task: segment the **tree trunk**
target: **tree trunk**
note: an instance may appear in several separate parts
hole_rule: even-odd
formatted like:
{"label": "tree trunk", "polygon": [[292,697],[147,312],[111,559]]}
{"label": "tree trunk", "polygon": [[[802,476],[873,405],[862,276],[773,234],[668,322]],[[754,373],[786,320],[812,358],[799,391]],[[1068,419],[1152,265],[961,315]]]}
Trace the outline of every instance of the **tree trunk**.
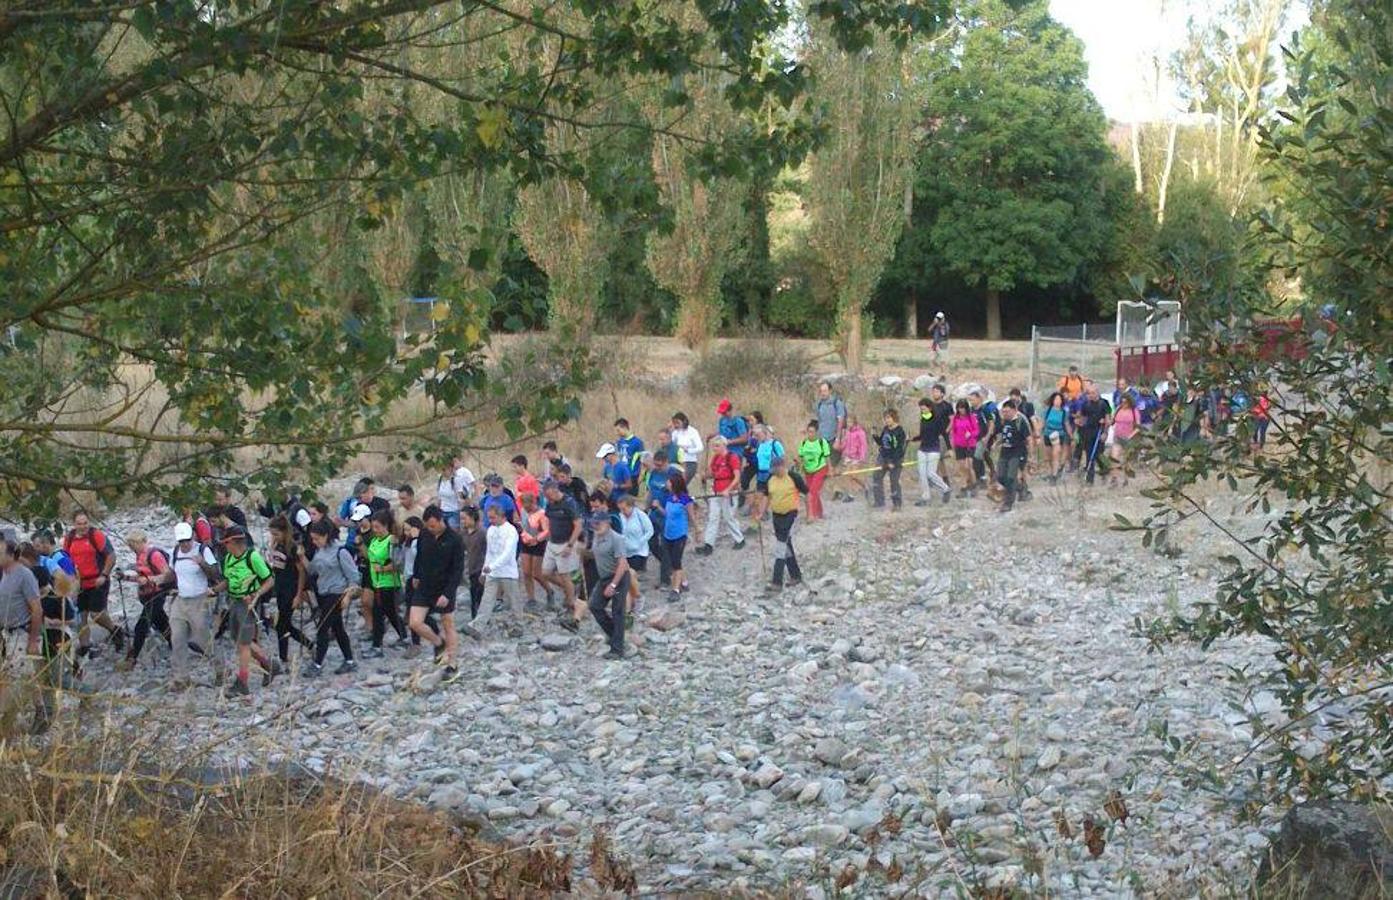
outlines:
{"label": "tree trunk", "polygon": [[845,328],[844,332],[845,348],[845,360],[848,372],[860,375],[863,366],[862,347],[862,313],[859,305],[853,305],[848,307],[845,313]]}
{"label": "tree trunk", "polygon": [[917,315],[918,299],[916,289],[910,288],[906,296],[904,309],[906,333],[907,338],[914,339],[918,337],[918,319]]}
{"label": "tree trunk", "polygon": [[999,290],[988,289],[986,295],[986,323],[988,340],[1002,340],[1002,333],[1000,298]]}
{"label": "tree trunk", "polygon": [[1170,125],[1167,147],[1158,193],[1157,214],[1157,225],[1164,224],[1164,219],[1169,182],[1173,165],[1177,135],[1178,123],[1174,118]]}
{"label": "tree trunk", "polygon": [[1130,123],[1131,137],[1131,146],[1132,164],[1134,172],[1134,189],[1136,194],[1142,195],[1144,191],[1144,186],[1139,142],[1140,138],[1140,131],[1138,123],[1134,120]]}

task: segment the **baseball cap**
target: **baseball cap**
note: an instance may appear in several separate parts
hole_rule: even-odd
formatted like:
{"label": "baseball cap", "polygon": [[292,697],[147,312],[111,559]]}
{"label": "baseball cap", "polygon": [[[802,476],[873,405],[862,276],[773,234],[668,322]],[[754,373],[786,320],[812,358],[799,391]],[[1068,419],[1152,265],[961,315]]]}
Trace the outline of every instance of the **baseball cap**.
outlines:
{"label": "baseball cap", "polygon": [[192,526],[186,522],[180,522],[175,525],[174,532],[174,537],[176,542],[194,539],[194,534]]}
{"label": "baseball cap", "polygon": [[727,398],[723,398],[718,404],[716,408],[717,414],[724,415],[730,412],[733,407],[731,401]]}
{"label": "baseball cap", "polygon": [[233,525],[227,528],[223,535],[222,542],[227,543],[236,540],[245,540],[247,536],[246,531],[241,526]]}
{"label": "baseball cap", "polygon": [[371,508],[365,504],[358,504],[353,509],[350,518],[352,522],[359,522],[369,517],[372,512]]}
{"label": "baseball cap", "polygon": [[938,319],[945,318],[945,313],[941,311],[940,311],[936,313],[935,318]]}
{"label": "baseball cap", "polygon": [[307,528],[311,522],[312,518],[308,510],[302,508],[296,512],[295,523],[298,528]]}
{"label": "baseball cap", "polygon": [[614,444],[606,442],[596,452],[596,459],[602,459],[609,455],[617,452],[617,449]]}
{"label": "baseball cap", "polygon": [[502,477],[495,473],[487,473],[483,479],[483,483],[487,486],[502,486],[504,483]]}

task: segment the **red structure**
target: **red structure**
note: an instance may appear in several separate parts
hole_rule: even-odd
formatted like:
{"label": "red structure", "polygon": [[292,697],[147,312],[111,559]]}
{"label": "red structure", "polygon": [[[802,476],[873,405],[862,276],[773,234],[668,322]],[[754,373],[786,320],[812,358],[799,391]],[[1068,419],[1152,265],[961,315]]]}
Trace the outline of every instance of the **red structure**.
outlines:
{"label": "red structure", "polygon": [[1133,384],[1143,380],[1153,382],[1163,377],[1167,370],[1179,370],[1182,353],[1178,344],[1166,344],[1150,346],[1119,347],[1115,349],[1116,367],[1116,378],[1125,378]]}

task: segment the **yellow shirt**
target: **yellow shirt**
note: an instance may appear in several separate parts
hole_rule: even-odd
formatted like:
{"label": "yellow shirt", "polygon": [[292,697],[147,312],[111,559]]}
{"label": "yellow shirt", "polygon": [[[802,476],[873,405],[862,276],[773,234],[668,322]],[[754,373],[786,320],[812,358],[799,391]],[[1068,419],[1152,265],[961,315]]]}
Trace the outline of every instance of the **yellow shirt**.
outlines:
{"label": "yellow shirt", "polygon": [[783,475],[771,476],[767,483],[770,500],[770,511],[776,514],[781,514],[798,511],[799,506],[799,494],[806,491],[806,487],[799,476],[787,473]]}

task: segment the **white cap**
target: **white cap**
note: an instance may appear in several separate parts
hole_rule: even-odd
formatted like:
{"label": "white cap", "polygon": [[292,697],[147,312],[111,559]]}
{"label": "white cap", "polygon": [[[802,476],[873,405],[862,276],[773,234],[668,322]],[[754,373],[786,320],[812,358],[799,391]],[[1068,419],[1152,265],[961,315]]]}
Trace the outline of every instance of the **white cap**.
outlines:
{"label": "white cap", "polygon": [[935,318],[938,319],[945,318],[945,313],[941,311],[940,311],[936,313]]}
{"label": "white cap", "polygon": [[311,516],[308,510],[302,508],[296,512],[295,521],[296,526],[302,529],[308,527],[311,521]]}
{"label": "white cap", "polygon": [[192,526],[186,522],[180,522],[175,525],[174,532],[174,537],[176,542],[194,539],[194,532]]}
{"label": "white cap", "polygon": [[352,522],[359,522],[369,517],[372,512],[371,508],[365,504],[358,504],[353,509],[350,518]]}
{"label": "white cap", "polygon": [[596,459],[602,459],[610,454],[618,452],[614,444],[610,443],[604,443],[599,449],[596,454]]}

